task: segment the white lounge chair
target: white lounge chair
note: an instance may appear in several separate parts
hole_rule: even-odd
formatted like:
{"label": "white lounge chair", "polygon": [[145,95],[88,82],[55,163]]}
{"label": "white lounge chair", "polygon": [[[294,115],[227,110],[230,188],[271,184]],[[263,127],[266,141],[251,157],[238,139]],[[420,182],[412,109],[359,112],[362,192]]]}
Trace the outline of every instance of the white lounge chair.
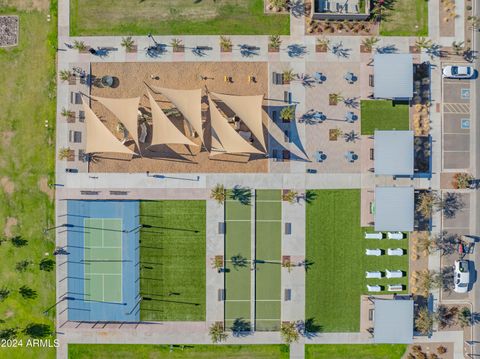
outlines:
{"label": "white lounge chair", "polygon": [[404,290],[403,289],[403,285],[398,284],[396,285],[388,285],[388,291],[392,292],[396,292]]}
{"label": "white lounge chair", "polygon": [[387,249],[387,254],[390,256],[400,256],[404,255],[404,253],[403,249],[399,248],[394,249],[390,248]]}
{"label": "white lounge chair", "polygon": [[386,270],[386,278],[402,278],[403,276],[403,272],[401,270],[397,270],[389,271],[391,270]]}
{"label": "white lounge chair", "polygon": [[380,256],[382,255],[382,251],[379,249],[366,249],[365,252],[366,255],[369,256]]}
{"label": "white lounge chair", "polygon": [[382,273],[379,271],[371,271],[373,272],[366,271],[366,278],[382,278]]}
{"label": "white lounge chair", "polygon": [[404,236],[402,232],[387,232],[387,238],[389,239],[400,240],[404,238]]}
{"label": "white lounge chair", "polygon": [[365,232],[365,239],[383,239],[383,234],[381,232],[377,232],[369,233]]}
{"label": "white lounge chair", "polygon": [[380,292],[381,290],[381,289],[380,285],[367,285],[367,290],[370,292]]}

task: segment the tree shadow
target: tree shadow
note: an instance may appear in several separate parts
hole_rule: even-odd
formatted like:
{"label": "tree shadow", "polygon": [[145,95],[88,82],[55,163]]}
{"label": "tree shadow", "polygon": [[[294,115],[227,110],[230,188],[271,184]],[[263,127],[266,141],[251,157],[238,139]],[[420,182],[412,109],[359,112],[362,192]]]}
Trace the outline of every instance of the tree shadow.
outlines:
{"label": "tree shadow", "polygon": [[296,17],[297,18],[302,16],[305,15],[305,7],[303,1],[299,0],[295,1],[290,3],[290,9],[292,16]]}
{"label": "tree shadow", "polygon": [[307,50],[306,46],[299,44],[292,44],[287,46],[287,52],[289,57],[296,58],[305,56],[307,54]]}
{"label": "tree shadow", "polygon": [[26,335],[31,337],[34,338],[44,338],[51,335],[52,331],[49,325],[37,323],[30,323],[22,332]]}
{"label": "tree shadow", "polygon": [[340,42],[332,46],[331,50],[334,55],[338,57],[336,58],[348,58],[350,57],[350,53],[352,49],[345,48],[343,45],[343,42]]}
{"label": "tree shadow", "polygon": [[258,52],[260,48],[255,46],[245,45],[247,44],[241,44],[243,45],[239,45],[240,49],[240,54],[241,52],[242,57],[246,57],[249,58],[254,56],[258,56],[259,54]]}
{"label": "tree shadow", "polygon": [[244,268],[248,266],[248,262],[247,258],[241,255],[242,254],[238,254],[236,255],[231,257],[231,263],[234,269],[237,270],[239,269],[237,268]]}
{"label": "tree shadow", "polygon": [[251,198],[252,194],[250,189],[246,187],[242,187],[238,185],[236,185],[232,190],[230,197],[230,198],[234,200],[238,200],[241,204],[248,205],[252,204],[251,203]]}
{"label": "tree shadow", "polygon": [[317,335],[323,331],[323,327],[319,324],[315,322],[315,318],[309,318],[304,321],[298,321],[296,324],[299,334],[309,339],[316,337]]}
{"label": "tree shadow", "polygon": [[27,245],[28,244],[28,240],[25,239],[20,236],[13,236],[15,237],[11,238],[11,242],[14,247],[22,247]]}
{"label": "tree shadow", "polygon": [[306,203],[309,204],[313,203],[317,198],[318,196],[316,192],[311,190],[307,190],[305,193],[304,198],[303,198]]}
{"label": "tree shadow", "polygon": [[244,337],[250,335],[252,335],[252,330],[250,322],[246,321],[242,318],[236,318],[232,324],[230,328],[234,337]]}
{"label": "tree shadow", "polygon": [[443,201],[443,213],[446,219],[447,218],[454,218],[457,212],[462,209],[464,208],[464,204],[462,200],[461,201],[461,197],[458,193],[448,192],[447,192],[444,197],[442,203]]}
{"label": "tree shadow", "polygon": [[376,48],[376,52],[379,54],[393,54],[398,52],[398,50],[396,46],[394,45],[387,45],[385,46]]}

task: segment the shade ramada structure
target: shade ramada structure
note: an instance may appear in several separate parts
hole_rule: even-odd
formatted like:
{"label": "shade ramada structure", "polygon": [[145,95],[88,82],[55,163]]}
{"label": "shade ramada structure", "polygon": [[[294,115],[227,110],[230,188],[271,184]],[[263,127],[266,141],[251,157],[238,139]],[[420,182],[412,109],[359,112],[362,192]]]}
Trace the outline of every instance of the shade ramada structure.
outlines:
{"label": "shade ramada structure", "polygon": [[234,112],[250,130],[261,145],[262,149],[266,150],[266,147],[263,128],[263,111],[262,107],[263,101],[263,95],[247,96],[230,95],[211,92],[211,95],[220,100]]}
{"label": "shade ramada structure", "polygon": [[136,154],[131,150],[122,144],[100,120],[85,102],[83,98],[83,107],[85,112],[86,134],[86,146],[85,153],[93,153],[110,152],[115,153]]}
{"label": "shade ramada structure", "polygon": [[93,99],[98,101],[117,117],[117,118],[125,127],[136,144],[138,149],[140,149],[138,138],[138,112],[140,97],[130,98],[110,98],[98,97],[92,96]]}
{"label": "shade ramada structure", "polygon": [[180,111],[186,120],[201,139],[202,143],[204,143],[201,108],[202,89],[184,90],[170,89],[151,86],[153,90],[162,94]]}
{"label": "shade ramada structure", "polygon": [[212,150],[211,155],[215,155],[225,153],[250,153],[261,154],[263,152],[255,148],[238,134],[232,126],[228,123],[226,118],[222,115],[211,98],[209,96],[209,103],[212,132]]}
{"label": "shade ramada structure", "polygon": [[183,144],[187,145],[198,146],[184,135],[171,121],[165,114],[152,96],[148,90],[148,95],[150,103],[152,114],[152,124],[153,124],[151,145],[168,144]]}

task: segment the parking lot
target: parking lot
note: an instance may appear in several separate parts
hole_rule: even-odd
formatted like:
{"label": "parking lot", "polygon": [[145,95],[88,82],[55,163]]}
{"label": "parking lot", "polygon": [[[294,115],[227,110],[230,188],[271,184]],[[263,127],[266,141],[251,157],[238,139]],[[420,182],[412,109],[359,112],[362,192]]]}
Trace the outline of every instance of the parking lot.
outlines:
{"label": "parking lot", "polygon": [[468,169],[470,166],[470,89],[471,80],[443,79],[443,170],[455,170]]}

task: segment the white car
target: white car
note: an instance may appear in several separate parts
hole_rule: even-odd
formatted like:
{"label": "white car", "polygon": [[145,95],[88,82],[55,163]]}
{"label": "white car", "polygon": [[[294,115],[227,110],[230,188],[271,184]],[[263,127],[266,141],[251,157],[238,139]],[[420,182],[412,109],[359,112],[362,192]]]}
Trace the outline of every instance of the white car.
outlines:
{"label": "white car", "polygon": [[454,267],[454,291],[458,293],[466,293],[468,290],[469,280],[470,282],[469,264],[468,260],[456,260]]}
{"label": "white car", "polygon": [[474,73],[474,71],[472,67],[468,66],[447,66],[443,68],[443,77],[446,78],[452,78],[463,79],[461,78],[467,79],[472,77]]}

